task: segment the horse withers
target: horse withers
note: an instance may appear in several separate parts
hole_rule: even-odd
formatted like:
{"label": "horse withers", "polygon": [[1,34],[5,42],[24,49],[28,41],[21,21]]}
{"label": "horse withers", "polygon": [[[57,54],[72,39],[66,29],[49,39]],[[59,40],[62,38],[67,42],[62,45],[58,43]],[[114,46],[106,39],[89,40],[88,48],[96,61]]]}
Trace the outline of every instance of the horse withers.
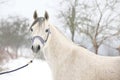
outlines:
{"label": "horse withers", "polygon": [[46,11],[44,17],[39,17],[37,16],[37,12],[35,11],[33,16],[34,20],[34,21],[30,28],[32,35],[31,33],[32,41],[32,48],[33,52],[37,53],[40,51],[42,51],[45,56],[46,60],[50,67],[53,75],[53,79],[56,80],[120,80],[120,57],[105,57],[97,55],[82,47],[78,46],[70,40],[65,37],[55,26],[49,23],[49,17],[47,12]]}

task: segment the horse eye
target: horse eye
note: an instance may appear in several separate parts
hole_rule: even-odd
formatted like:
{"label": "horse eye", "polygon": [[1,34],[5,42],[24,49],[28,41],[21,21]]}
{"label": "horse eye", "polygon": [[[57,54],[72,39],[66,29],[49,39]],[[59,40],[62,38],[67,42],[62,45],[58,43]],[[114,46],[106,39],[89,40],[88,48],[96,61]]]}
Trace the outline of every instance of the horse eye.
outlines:
{"label": "horse eye", "polygon": [[30,30],[33,31],[32,27]]}
{"label": "horse eye", "polygon": [[45,32],[48,32],[48,29],[46,29]]}

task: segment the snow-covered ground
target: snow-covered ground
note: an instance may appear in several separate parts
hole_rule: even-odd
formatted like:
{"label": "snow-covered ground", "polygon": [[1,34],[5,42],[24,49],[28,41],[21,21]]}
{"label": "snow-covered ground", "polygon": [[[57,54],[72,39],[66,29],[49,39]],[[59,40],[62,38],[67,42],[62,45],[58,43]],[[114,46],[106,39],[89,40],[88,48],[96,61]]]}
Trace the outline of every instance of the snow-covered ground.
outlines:
{"label": "snow-covered ground", "polygon": [[[51,72],[49,66],[48,68],[48,64],[44,61],[38,60],[36,59],[32,62],[34,63],[32,63],[26,67],[19,70],[18,71],[6,74],[0,75],[0,80],[52,80]],[[30,59],[20,58],[19,59],[13,60],[8,63],[9,64],[4,65],[4,67],[6,67],[7,69],[7,67],[11,70],[19,67],[25,65],[28,61],[29,63]]]}

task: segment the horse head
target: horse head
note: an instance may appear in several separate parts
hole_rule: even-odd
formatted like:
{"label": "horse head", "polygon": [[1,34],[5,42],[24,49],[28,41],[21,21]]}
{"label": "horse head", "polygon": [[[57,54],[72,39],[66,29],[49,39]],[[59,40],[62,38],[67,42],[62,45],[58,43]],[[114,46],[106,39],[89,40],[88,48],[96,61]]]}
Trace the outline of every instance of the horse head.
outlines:
{"label": "horse head", "polygon": [[36,10],[33,15],[34,20],[30,28],[31,34],[31,36],[32,40],[31,38],[32,42],[32,48],[33,52],[37,53],[38,51],[39,53],[40,49],[42,49],[47,41],[49,37],[50,31],[50,26],[48,22],[49,17],[47,12],[45,12],[44,17],[38,17]]}

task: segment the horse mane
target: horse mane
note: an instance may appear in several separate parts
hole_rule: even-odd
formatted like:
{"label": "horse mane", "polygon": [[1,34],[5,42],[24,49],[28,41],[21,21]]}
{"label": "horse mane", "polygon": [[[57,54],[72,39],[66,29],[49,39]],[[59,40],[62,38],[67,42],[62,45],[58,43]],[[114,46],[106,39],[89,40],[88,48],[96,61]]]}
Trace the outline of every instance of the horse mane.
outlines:
{"label": "horse mane", "polygon": [[73,43],[72,40],[67,37],[65,37],[67,36],[63,34],[63,33],[57,26],[51,25],[54,30],[59,34],[66,40],[69,40],[67,41]]}

